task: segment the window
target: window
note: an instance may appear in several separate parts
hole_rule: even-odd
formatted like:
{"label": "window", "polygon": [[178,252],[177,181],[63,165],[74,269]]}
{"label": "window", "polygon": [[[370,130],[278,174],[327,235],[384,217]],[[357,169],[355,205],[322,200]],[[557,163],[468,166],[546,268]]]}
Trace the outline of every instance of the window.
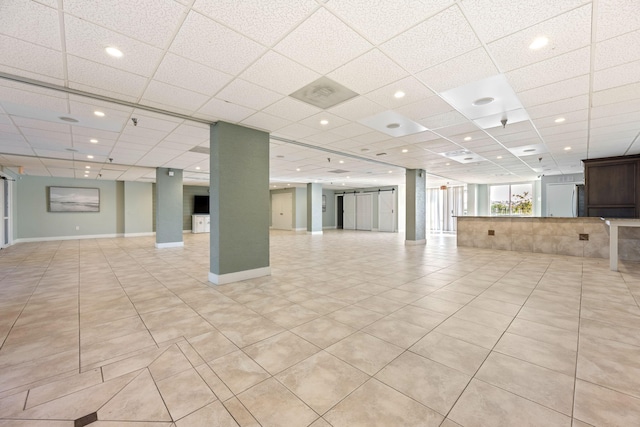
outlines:
{"label": "window", "polygon": [[531,216],[533,212],[532,196],[533,190],[532,184],[493,185],[490,188],[490,204],[492,216],[509,215],[514,215]]}

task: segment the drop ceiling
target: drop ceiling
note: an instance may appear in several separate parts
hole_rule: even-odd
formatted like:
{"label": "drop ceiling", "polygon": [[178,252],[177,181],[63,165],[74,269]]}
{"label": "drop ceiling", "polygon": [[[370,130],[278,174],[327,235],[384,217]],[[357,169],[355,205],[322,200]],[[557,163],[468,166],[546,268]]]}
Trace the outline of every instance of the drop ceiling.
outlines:
{"label": "drop ceiling", "polygon": [[[116,0],[13,0],[0,3],[0,166],[26,175],[154,182],[156,167],[183,169],[185,183],[208,184],[209,123],[221,120],[267,131],[271,134],[271,188],[318,182],[335,189],[403,183],[405,168],[425,168],[432,186],[447,182],[487,183],[531,181],[543,174],[568,174],[582,171],[581,159],[640,153],[640,23],[636,0],[539,0],[523,2],[508,0],[437,0],[426,2],[391,0],[383,2],[290,0],[251,1],[213,0],[139,0],[135,6]],[[319,79],[329,79],[358,95],[325,109],[295,99],[291,95]],[[396,117],[415,127],[390,133],[386,122],[370,123],[375,117]],[[548,41],[542,48],[530,49],[531,43],[542,36]],[[107,55],[106,47],[116,47],[124,54],[119,58]],[[441,153],[464,153],[461,163]],[[482,98],[495,98],[489,105],[471,105]]]}

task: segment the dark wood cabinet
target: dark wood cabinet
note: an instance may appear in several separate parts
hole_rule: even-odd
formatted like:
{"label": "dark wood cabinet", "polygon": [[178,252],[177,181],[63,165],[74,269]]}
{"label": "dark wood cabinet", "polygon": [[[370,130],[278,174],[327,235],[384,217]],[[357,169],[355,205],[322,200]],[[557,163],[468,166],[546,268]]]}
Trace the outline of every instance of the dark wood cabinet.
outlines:
{"label": "dark wood cabinet", "polygon": [[592,217],[625,218],[640,218],[640,188],[638,184],[640,177],[640,155],[633,156],[615,157],[583,160],[585,167],[585,215]]}

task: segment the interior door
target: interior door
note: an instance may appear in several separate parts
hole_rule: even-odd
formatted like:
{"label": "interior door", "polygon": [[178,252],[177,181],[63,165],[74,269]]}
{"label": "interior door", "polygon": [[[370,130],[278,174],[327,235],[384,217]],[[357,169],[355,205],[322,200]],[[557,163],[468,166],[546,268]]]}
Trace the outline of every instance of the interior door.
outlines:
{"label": "interior door", "polygon": [[354,194],[345,194],[343,197],[343,229],[354,230],[356,229],[356,198]]}
{"label": "interior door", "polygon": [[577,199],[576,201],[575,183],[551,184],[547,184],[546,195],[546,216],[551,217],[575,217],[577,214],[576,209]]}
{"label": "interior door", "polygon": [[339,229],[343,229],[343,196],[341,195],[336,197],[336,228]]}
{"label": "interior door", "polygon": [[291,230],[292,228],[292,193],[276,193],[272,195],[272,228],[276,229]]}
{"label": "interior door", "polygon": [[373,218],[372,211],[372,194],[358,194],[356,197],[356,230],[362,230],[371,231],[372,229]]}
{"label": "interior door", "polygon": [[378,228],[381,232],[395,232],[395,194],[390,191],[386,192],[380,192],[378,195],[378,217],[379,221]]}

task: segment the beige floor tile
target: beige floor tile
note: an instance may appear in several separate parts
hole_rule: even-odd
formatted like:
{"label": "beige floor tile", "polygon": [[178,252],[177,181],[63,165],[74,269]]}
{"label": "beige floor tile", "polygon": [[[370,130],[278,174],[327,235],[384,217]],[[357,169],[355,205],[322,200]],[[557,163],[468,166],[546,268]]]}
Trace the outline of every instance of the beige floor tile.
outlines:
{"label": "beige floor tile", "polygon": [[337,321],[356,329],[360,329],[370,324],[383,317],[384,315],[367,309],[355,306],[349,306],[331,313],[327,314],[326,317]]}
{"label": "beige floor tile", "polygon": [[550,344],[572,351],[576,351],[578,342],[578,333],[566,330],[552,326],[526,320],[522,319],[515,319],[507,331],[510,333],[530,338]]}
{"label": "beige floor tile", "polygon": [[121,319],[91,327],[81,327],[80,332],[80,337],[82,345],[87,345],[139,332],[146,330],[146,327],[138,315],[122,319]]}
{"label": "beige floor tile", "polygon": [[466,306],[461,309],[453,315],[453,317],[477,323],[497,329],[499,329],[503,331],[507,329],[513,320],[513,316],[506,315],[489,311],[482,309]]}
{"label": "beige floor tile", "polygon": [[448,316],[454,313],[464,306],[464,304],[457,303],[444,300],[433,297],[429,295],[411,303],[412,305],[432,311],[443,314]]}
{"label": "beige floor tile", "polygon": [[469,306],[510,316],[516,316],[523,306],[502,301],[497,300],[480,295],[480,296],[475,299],[469,303]]}
{"label": "beige floor tile", "polygon": [[157,386],[170,413],[173,420],[177,420],[215,401],[216,397],[195,369],[190,369],[157,382]]}
{"label": "beige floor tile", "polygon": [[349,304],[345,302],[328,296],[319,296],[317,297],[300,303],[298,304],[302,306],[317,313],[321,314],[325,314],[333,312],[342,308]]}
{"label": "beige floor tile", "polygon": [[579,320],[580,320],[578,316],[566,316],[539,309],[529,308],[531,307],[523,307],[516,317],[518,319],[522,319],[555,327],[571,331],[578,331]]}
{"label": "beige floor tile", "polygon": [[161,348],[154,348],[148,351],[140,353],[124,359],[105,365],[101,367],[103,377],[105,381],[112,379],[125,374],[131,372],[147,367],[166,350],[166,346]]}
{"label": "beige floor tile", "polygon": [[272,337],[246,347],[242,350],[248,355],[268,372],[273,375],[295,364],[320,351],[318,347],[288,331],[286,331]]}
{"label": "beige floor tile", "polygon": [[251,414],[245,407],[237,398],[233,397],[223,402],[225,407],[233,417],[236,422],[242,427],[261,427],[260,425]]}
{"label": "beige floor tile", "polygon": [[0,427],[74,427],[74,421],[67,421],[45,420],[0,420]]}
{"label": "beige floor tile", "polygon": [[406,349],[419,340],[429,332],[429,330],[401,320],[391,319],[387,317],[380,320],[362,329],[362,331],[391,343],[401,348]]}
{"label": "beige floor tile", "polygon": [[159,343],[181,337],[186,338],[201,335],[214,330],[213,326],[199,316],[195,316],[177,320],[171,322],[167,322],[161,326],[153,327],[155,328],[150,327],[149,330],[155,341]]}
{"label": "beige floor tile", "polygon": [[408,305],[394,312],[387,317],[387,319],[400,320],[420,327],[429,330],[431,330],[441,323],[448,317],[444,314],[425,309],[411,305]]}
{"label": "beige floor tile", "polygon": [[220,332],[238,347],[244,347],[282,332],[284,328],[277,324],[263,317],[256,317],[240,322],[219,327]]}
{"label": "beige floor tile", "polygon": [[276,376],[276,379],[282,383],[298,397],[319,414],[324,413],[367,380],[369,376],[325,352],[320,352],[297,364]]}
{"label": "beige floor tile", "polygon": [[235,345],[222,334],[217,331],[212,331],[207,333],[193,337],[189,337],[187,340],[205,362],[208,362],[237,350],[239,348]]}
{"label": "beige floor tile", "polygon": [[176,427],[209,427],[213,426],[220,427],[238,427],[238,424],[224,406],[218,400],[188,415],[176,422]]}
{"label": "beige floor tile", "polygon": [[192,368],[191,364],[176,344],[173,344],[148,366],[150,372],[155,381],[159,381],[176,374]]}
{"label": "beige floor tile", "polygon": [[224,383],[213,371],[207,364],[196,367],[196,369],[201,377],[206,383],[220,401],[224,401],[232,397],[233,397],[233,393],[229,389]]}
{"label": "beige floor tile", "polygon": [[22,386],[38,382],[47,378],[52,378],[58,375],[71,371],[79,369],[78,361],[79,353],[77,347],[76,349],[29,361],[21,364],[3,368],[0,369],[0,391],[10,390]]}
{"label": "beige floor tile", "polygon": [[103,341],[97,342],[87,345],[81,346],[81,362],[83,367],[95,364],[109,359],[119,355],[127,354],[140,349],[155,345],[156,343],[147,330]]}
{"label": "beige floor tile", "polygon": [[93,386],[103,382],[102,373],[100,369],[95,369],[77,375],[30,389],[27,401],[25,407],[27,409],[35,406]]}
{"label": "beige floor tile", "polygon": [[464,293],[448,290],[447,288],[443,288],[432,293],[428,296],[435,298],[456,303],[461,304],[466,304],[473,300],[476,296]]}
{"label": "beige floor tile", "polygon": [[470,380],[470,376],[423,357],[407,351],[384,368],[376,375],[377,379],[443,415],[447,414]]}
{"label": "beige floor tile", "polygon": [[488,349],[433,331],[427,335],[410,348],[409,350],[420,355],[467,374],[474,375],[489,353]]}
{"label": "beige floor tile", "polygon": [[414,400],[402,394],[390,387],[372,378],[323,416],[334,427],[356,427],[389,426],[401,425],[405,427],[434,427],[439,426],[443,418],[440,414],[420,404]]}
{"label": "beige floor tile", "polygon": [[211,368],[235,395],[270,377],[270,375],[249,357],[241,351],[233,352],[208,363]]}
{"label": "beige floor tile", "polygon": [[319,347],[323,349],[354,333],[356,329],[339,322],[326,317],[321,317],[294,328],[290,331]]}
{"label": "beige floor tile", "polygon": [[503,332],[502,330],[494,328],[477,323],[451,317],[434,329],[433,331],[446,335],[489,349],[491,349],[500,338]]}
{"label": "beige floor tile", "polygon": [[616,426],[627,426],[638,425],[640,418],[640,399],[603,387],[581,380],[577,380],[576,385],[575,398],[574,417],[595,426],[615,425]]}
{"label": "beige floor tile", "polygon": [[536,427],[542,426],[549,427],[571,427],[571,418],[526,399],[480,381],[474,379],[465,390],[447,417],[465,427],[488,427],[503,426]]}
{"label": "beige floor tile", "polygon": [[489,356],[475,376],[476,378],[552,409],[570,416],[572,412],[574,385],[575,377],[563,374],[520,360],[494,352]]}
{"label": "beige floor tile", "polygon": [[462,427],[462,426],[454,422],[449,419],[445,419],[441,425],[440,423],[440,427]]}
{"label": "beige floor tile", "polygon": [[280,297],[273,296],[261,298],[247,303],[244,305],[257,313],[264,315],[264,314],[284,308],[285,308],[294,304],[292,302],[287,300]]}
{"label": "beige floor tile", "polygon": [[396,301],[402,303],[409,304],[425,296],[423,294],[411,292],[399,289],[391,289],[378,294],[378,296]]}
{"label": "beige floor tile", "polygon": [[556,371],[572,376],[575,372],[576,356],[576,352],[557,347],[553,345],[522,336],[511,334],[507,332],[498,343],[494,350],[500,353],[504,354]]}
{"label": "beige floor tile", "polygon": [[373,296],[366,299],[357,302],[355,305],[378,313],[385,315],[389,314],[405,306],[405,303],[399,302],[389,299],[378,296]]}
{"label": "beige floor tile", "polygon": [[637,346],[640,346],[640,329],[621,326],[588,319],[582,319],[580,323],[580,334],[591,336],[598,338],[610,340]]}
{"label": "beige floor tile", "polygon": [[362,332],[358,332],[350,336],[327,348],[326,351],[361,370],[369,375],[373,375],[402,353],[403,349],[394,345]]}
{"label": "beige floor tile", "polygon": [[301,426],[307,426],[317,419],[318,415],[313,411],[285,387],[274,379],[272,378],[252,387],[239,395],[237,397],[263,427],[272,427],[288,426],[292,427]]}

